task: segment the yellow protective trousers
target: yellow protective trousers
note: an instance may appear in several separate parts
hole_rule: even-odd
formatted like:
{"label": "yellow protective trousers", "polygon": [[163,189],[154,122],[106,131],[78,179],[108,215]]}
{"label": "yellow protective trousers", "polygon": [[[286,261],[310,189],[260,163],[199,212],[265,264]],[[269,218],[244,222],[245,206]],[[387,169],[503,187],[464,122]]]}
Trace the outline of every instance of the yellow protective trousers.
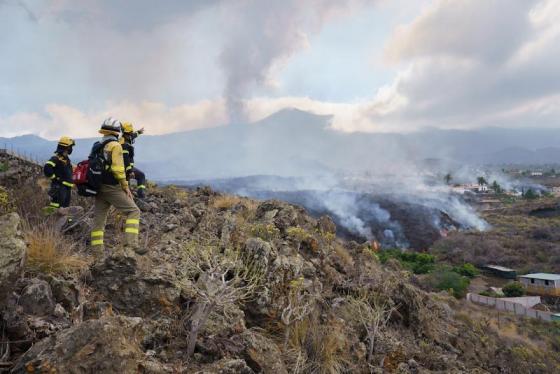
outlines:
{"label": "yellow protective trousers", "polygon": [[129,198],[120,185],[112,185],[102,184],[100,190],[95,198],[94,219],[94,223],[91,235],[91,245],[95,252],[104,251],[104,237],[107,215],[111,206],[113,206],[126,217],[124,230],[126,246],[136,250],[139,246],[138,236],[139,234],[140,211],[133,200]]}

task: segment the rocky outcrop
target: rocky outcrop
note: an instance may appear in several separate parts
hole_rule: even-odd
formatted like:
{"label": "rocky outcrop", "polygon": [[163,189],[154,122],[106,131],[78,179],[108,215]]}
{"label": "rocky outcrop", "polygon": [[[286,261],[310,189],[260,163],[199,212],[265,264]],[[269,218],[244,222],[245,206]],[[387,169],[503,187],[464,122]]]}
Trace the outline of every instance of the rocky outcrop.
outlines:
{"label": "rocky outcrop", "polygon": [[0,149],[0,164],[3,168],[0,168],[0,184],[7,186],[16,186],[24,181],[28,183],[31,177],[35,177],[41,175],[42,167],[33,161],[25,159],[24,157],[20,157],[6,150]]}
{"label": "rocky outcrop", "polygon": [[247,330],[247,331],[235,338],[240,340],[240,344],[244,347],[244,353],[245,359],[251,368],[256,372],[268,373],[287,374],[288,372],[284,363],[280,358],[281,356],[281,351],[275,342],[253,330]]}
{"label": "rocky outcrop", "polygon": [[30,283],[25,287],[19,298],[19,305],[22,306],[24,313],[37,316],[44,316],[52,314],[55,309],[55,303],[50,285],[46,281],[38,279],[32,279]]}
{"label": "rocky outcrop", "polygon": [[0,217],[0,307],[13,289],[15,282],[21,275],[25,258],[26,246],[21,233],[20,228],[21,223],[20,218],[16,213],[11,213]]}
{"label": "rocky outcrop", "polygon": [[169,266],[154,267],[153,264],[132,256],[117,254],[107,258],[103,261],[94,265],[91,272],[93,288],[105,296],[115,309],[130,316],[144,316],[158,311],[165,307],[177,304],[182,290],[174,283],[175,275],[170,271]]}
{"label": "rocky outcrop", "polygon": [[[217,194],[206,188],[190,190],[169,187],[151,190],[142,204],[141,239],[150,251],[144,256],[121,253],[115,239],[121,237],[122,222],[111,216],[105,235],[110,256],[92,263],[88,271],[78,274],[34,275],[17,282],[8,306],[2,315],[0,330],[12,342],[9,361],[16,362],[12,372],[101,373],[245,373],[351,373],[497,372],[555,372],[555,355],[539,355],[528,343],[508,341],[467,319],[468,307],[443,294],[430,294],[416,287],[410,274],[400,266],[382,266],[368,245],[344,241],[335,236],[336,228],[330,217],[311,218],[302,208],[279,201],[257,201]],[[89,235],[87,228],[79,226],[72,235],[78,240]]]}
{"label": "rocky outcrop", "polygon": [[140,338],[139,334],[142,320],[138,318],[116,317],[108,317],[100,319],[87,321],[47,338],[36,344],[20,358],[11,372],[15,374],[32,373],[136,373],[144,356],[139,344]]}

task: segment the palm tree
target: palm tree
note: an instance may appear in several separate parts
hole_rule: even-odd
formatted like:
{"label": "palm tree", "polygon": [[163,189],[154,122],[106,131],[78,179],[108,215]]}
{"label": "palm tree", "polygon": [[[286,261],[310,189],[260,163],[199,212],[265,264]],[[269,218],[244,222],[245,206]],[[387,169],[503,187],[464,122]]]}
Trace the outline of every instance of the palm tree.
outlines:
{"label": "palm tree", "polygon": [[449,173],[448,173],[444,176],[444,180],[447,185],[449,185],[452,179],[453,179],[451,174]]}

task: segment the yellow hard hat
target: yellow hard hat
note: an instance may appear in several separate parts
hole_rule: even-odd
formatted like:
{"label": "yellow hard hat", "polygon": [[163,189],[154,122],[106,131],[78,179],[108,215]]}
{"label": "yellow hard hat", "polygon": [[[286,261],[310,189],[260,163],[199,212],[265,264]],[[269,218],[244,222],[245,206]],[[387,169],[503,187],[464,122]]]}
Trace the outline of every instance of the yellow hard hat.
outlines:
{"label": "yellow hard hat", "polygon": [[75,145],[75,141],[69,137],[65,136],[61,137],[58,143],[59,145],[67,147],[70,147]]}
{"label": "yellow hard hat", "polygon": [[128,122],[123,122],[121,128],[123,134],[129,134],[134,132],[134,129],[132,123]]}

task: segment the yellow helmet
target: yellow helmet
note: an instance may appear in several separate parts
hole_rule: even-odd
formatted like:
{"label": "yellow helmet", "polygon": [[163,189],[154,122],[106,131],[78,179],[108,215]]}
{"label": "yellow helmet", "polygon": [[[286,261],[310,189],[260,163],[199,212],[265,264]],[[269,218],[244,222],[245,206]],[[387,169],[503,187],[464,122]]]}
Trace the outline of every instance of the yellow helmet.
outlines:
{"label": "yellow helmet", "polygon": [[134,129],[132,123],[128,122],[123,122],[121,128],[122,133],[125,134],[130,134],[134,132]]}
{"label": "yellow helmet", "polygon": [[75,141],[69,137],[65,136],[61,137],[58,143],[60,145],[66,147],[70,147],[75,145]]}

